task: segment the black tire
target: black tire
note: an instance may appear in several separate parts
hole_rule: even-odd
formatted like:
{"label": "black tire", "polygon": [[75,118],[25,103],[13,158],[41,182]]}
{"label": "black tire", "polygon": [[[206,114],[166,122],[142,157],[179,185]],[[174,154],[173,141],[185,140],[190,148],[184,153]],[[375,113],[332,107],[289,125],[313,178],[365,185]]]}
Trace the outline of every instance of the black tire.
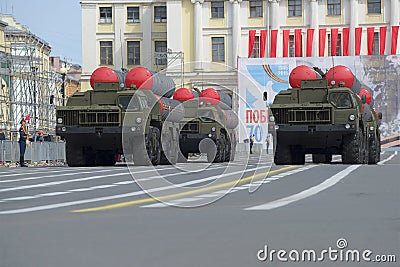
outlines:
{"label": "black tire", "polygon": [[295,165],[304,165],[305,163],[305,154],[301,147],[297,146],[296,146],[291,149],[292,159],[292,164]]}
{"label": "black tire", "polygon": [[160,134],[160,130],[157,128],[153,128],[152,141],[152,145],[153,149],[150,154],[151,154],[151,161],[153,165],[157,165],[160,164],[161,156],[161,149]]}
{"label": "black tire", "polygon": [[133,145],[134,147],[133,156],[133,160],[135,165],[142,165],[147,166],[152,164],[157,166],[160,162],[161,155],[160,140],[160,133],[159,129],[154,127],[150,127],[148,134],[144,136],[136,138],[136,139]]}
{"label": "black tire", "polygon": [[374,139],[369,142],[368,155],[368,164],[377,164],[379,161],[380,156],[380,152],[378,146],[378,142],[376,134],[375,133]]}
{"label": "black tire", "polygon": [[173,139],[172,132],[168,131],[166,135],[163,136],[166,140],[163,139],[162,143],[164,143],[164,147],[161,143],[161,150],[160,163],[161,165],[176,164],[178,159],[178,149],[179,149]]}
{"label": "black tire", "polygon": [[325,163],[327,164],[331,162],[332,160],[332,154],[312,154],[312,159],[313,163],[319,164],[320,163]]}
{"label": "black tire", "polygon": [[290,147],[286,145],[278,144],[276,145],[276,149],[274,157],[274,161],[276,165],[288,165],[292,164],[292,157],[290,149]]}
{"label": "black tire", "polygon": [[104,166],[114,166],[117,160],[117,155],[111,150],[107,151],[97,151],[96,154],[96,167],[97,165]]}
{"label": "black tire", "polygon": [[225,157],[224,161],[227,162],[231,161],[232,153],[232,147],[231,142],[228,138],[226,141],[226,148]]}
{"label": "black tire", "polygon": [[343,138],[342,157],[342,162],[345,164],[362,164],[364,160],[363,158],[363,154],[362,150],[363,150],[361,138],[359,133],[357,133],[353,135],[348,135]]}
{"label": "black tire", "polygon": [[84,156],[83,149],[84,148],[80,147],[73,146],[67,142],[66,145],[66,157],[67,165],[70,167],[82,167],[86,166],[86,161]]}

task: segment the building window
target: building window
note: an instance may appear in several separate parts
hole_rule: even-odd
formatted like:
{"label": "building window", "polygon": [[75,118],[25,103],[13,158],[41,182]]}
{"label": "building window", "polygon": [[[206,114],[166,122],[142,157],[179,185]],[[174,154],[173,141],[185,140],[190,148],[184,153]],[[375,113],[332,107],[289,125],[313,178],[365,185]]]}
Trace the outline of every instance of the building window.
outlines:
{"label": "building window", "polygon": [[259,51],[260,53],[260,45],[259,40],[260,40],[259,36],[255,36],[254,45],[251,56],[249,57],[254,58],[258,58],[260,54]]}
{"label": "building window", "polygon": [[128,41],[127,44],[127,55],[128,65],[140,65],[140,42],[138,41]]}
{"label": "building window", "polygon": [[224,18],[224,2],[222,1],[215,1],[211,2],[211,18]]}
{"label": "building window", "polygon": [[336,54],[334,55],[331,54],[331,34],[328,34],[328,56],[341,56],[342,54],[342,45],[341,34],[338,34],[336,45]]}
{"label": "building window", "polygon": [[302,0],[288,0],[288,15],[289,17],[302,16]]}
{"label": "building window", "polygon": [[333,16],[337,15],[341,15],[341,0],[327,0],[328,15]]}
{"label": "building window", "polygon": [[155,41],[155,53],[156,65],[167,65],[167,41]]}
{"label": "building window", "polygon": [[263,15],[263,10],[262,1],[250,1],[250,17],[254,18],[255,17],[262,17]]}
{"label": "building window", "polygon": [[130,23],[139,23],[140,21],[139,11],[139,7],[127,7],[127,22]]}
{"label": "building window", "polygon": [[110,7],[100,7],[100,23],[112,23],[112,8]]}
{"label": "building window", "polygon": [[379,34],[380,33],[376,32],[374,34],[374,40],[373,55],[379,55],[380,51],[380,47]]}
{"label": "building window", "polygon": [[294,35],[289,35],[289,57],[295,57],[295,40]]}
{"label": "building window", "polygon": [[166,6],[155,6],[154,9],[154,22],[157,23],[166,23],[167,21],[167,10]]}
{"label": "building window", "polygon": [[224,37],[212,37],[212,61],[215,62],[224,62],[225,60],[225,44]]}
{"label": "building window", "polygon": [[113,65],[113,52],[112,41],[100,41],[100,64],[103,65]]}
{"label": "building window", "polygon": [[368,2],[368,14],[380,14],[381,12],[381,0],[370,0],[366,1]]}

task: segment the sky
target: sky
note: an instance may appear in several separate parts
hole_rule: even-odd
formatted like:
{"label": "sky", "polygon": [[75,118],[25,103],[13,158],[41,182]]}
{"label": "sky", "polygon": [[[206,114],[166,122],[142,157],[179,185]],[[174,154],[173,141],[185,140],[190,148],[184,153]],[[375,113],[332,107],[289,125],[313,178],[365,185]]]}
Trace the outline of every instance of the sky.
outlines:
{"label": "sky", "polygon": [[68,62],[75,64],[82,64],[81,33],[82,29],[81,22],[81,13],[80,0],[0,0],[0,14],[12,14],[17,22],[28,27],[32,33],[49,43],[52,49],[51,56],[60,56]]}

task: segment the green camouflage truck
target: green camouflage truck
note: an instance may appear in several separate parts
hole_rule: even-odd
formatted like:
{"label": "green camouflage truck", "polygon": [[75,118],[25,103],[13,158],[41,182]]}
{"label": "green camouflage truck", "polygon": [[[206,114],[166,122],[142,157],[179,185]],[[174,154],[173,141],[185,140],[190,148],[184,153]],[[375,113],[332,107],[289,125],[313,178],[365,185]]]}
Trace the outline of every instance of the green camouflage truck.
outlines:
{"label": "green camouflage truck", "polygon": [[[138,165],[161,164],[175,163],[178,159],[179,139],[179,121],[184,117],[184,111],[178,108],[171,112],[179,102],[168,98],[155,95],[152,90],[136,90],[135,84],[129,84],[127,89],[124,83],[124,78],[118,77],[109,70],[102,68],[101,78],[96,78],[92,85],[94,89],[86,92],[77,92],[71,96],[65,106],[59,106],[56,110],[57,121],[56,134],[66,141],[66,158],[68,166],[92,166],[101,165],[110,166],[116,163],[118,155],[124,154],[127,159]],[[109,76],[114,77],[109,80]]]}
{"label": "green camouflage truck", "polygon": [[305,154],[312,154],[313,163],[331,163],[333,154],[342,155],[342,162],[348,164],[361,164],[365,163],[376,164],[380,158],[380,137],[378,116],[373,109],[366,104],[365,95],[361,98],[350,88],[344,87],[344,83],[339,83],[335,86],[329,86],[326,78],[311,80],[302,80],[299,88],[292,88],[279,92],[270,106],[270,120],[275,130],[275,150],[274,161],[276,165],[289,164],[305,164]]}

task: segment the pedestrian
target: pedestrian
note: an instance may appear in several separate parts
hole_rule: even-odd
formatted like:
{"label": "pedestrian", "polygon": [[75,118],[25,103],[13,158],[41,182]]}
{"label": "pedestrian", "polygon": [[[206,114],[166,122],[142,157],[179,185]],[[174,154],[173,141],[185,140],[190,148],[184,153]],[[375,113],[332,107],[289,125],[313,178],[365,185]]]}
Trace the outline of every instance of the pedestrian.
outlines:
{"label": "pedestrian", "polygon": [[254,154],[253,153],[252,149],[255,141],[254,133],[253,135],[250,135],[250,154]]}
{"label": "pedestrian", "polygon": [[270,139],[270,135],[268,133],[266,140],[266,149],[268,155],[269,153]]}
{"label": "pedestrian", "polygon": [[28,129],[26,125],[26,122],[23,118],[20,123],[21,125],[19,132],[20,137],[18,143],[19,141],[20,153],[20,160],[19,162],[21,167],[28,167],[25,162],[24,159],[25,152],[26,150],[27,142],[29,142],[28,138],[29,136]]}

